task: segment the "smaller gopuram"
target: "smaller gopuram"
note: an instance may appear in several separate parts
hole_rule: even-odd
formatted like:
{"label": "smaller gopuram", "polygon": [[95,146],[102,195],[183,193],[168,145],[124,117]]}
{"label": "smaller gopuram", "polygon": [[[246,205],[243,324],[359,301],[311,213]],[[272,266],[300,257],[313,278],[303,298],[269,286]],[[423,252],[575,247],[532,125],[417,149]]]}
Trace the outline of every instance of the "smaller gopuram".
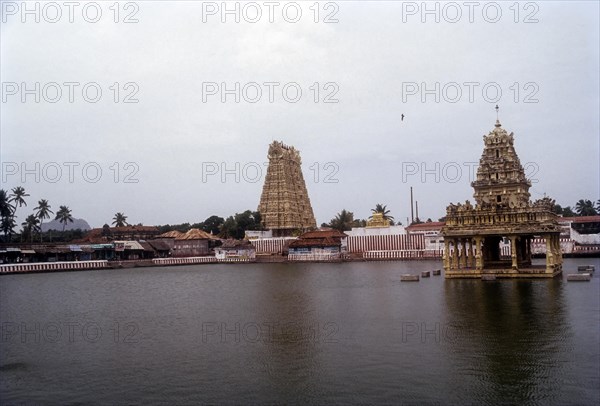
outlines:
{"label": "smaller gopuram", "polygon": [[269,147],[268,155],[269,163],[258,210],[261,214],[264,228],[272,231],[273,237],[291,236],[316,228],[316,223],[312,208],[301,169],[301,160],[299,152],[293,147],[285,145],[280,142],[274,141]]}
{"label": "smaller gopuram", "polygon": [[[447,208],[445,225],[442,230],[444,241],[443,263],[446,278],[478,278],[486,276],[495,277],[554,277],[562,272],[562,256],[559,241],[560,227],[557,221],[557,216],[552,210],[555,201],[547,197],[531,202],[529,191],[531,184],[527,178],[513,145],[514,141],[513,133],[508,134],[497,120],[494,128],[487,136],[483,136],[484,146],[475,181],[470,184],[474,190],[475,206],[467,200],[464,204],[450,204]],[[531,242],[534,237],[546,239],[546,265],[532,265],[531,254]],[[503,256],[500,245],[502,241],[510,243],[509,255]]]}
{"label": "smaller gopuram", "polygon": [[384,214],[379,212],[375,212],[377,213],[373,213],[372,217],[367,222],[366,228],[383,228],[390,227],[390,220],[384,218]]}

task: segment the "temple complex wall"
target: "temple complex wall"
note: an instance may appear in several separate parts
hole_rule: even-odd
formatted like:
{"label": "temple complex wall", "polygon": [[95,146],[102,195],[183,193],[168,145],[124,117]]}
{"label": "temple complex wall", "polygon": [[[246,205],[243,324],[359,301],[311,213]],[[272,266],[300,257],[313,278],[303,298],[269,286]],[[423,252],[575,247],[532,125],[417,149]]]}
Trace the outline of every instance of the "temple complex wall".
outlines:
{"label": "temple complex wall", "polygon": [[355,253],[370,251],[393,251],[416,250],[425,250],[425,239],[423,234],[411,234],[397,235],[389,234],[387,235],[352,235],[347,237],[347,242],[348,252]]}

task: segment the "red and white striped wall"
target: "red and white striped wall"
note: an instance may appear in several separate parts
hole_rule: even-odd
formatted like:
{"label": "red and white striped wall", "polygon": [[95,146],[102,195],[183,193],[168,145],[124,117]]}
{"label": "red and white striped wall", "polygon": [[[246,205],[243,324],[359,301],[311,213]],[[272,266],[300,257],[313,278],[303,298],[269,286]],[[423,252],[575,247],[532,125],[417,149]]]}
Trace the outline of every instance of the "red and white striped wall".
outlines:
{"label": "red and white striped wall", "polygon": [[407,235],[386,235],[364,236],[351,236],[347,237],[347,248],[349,253],[357,253],[371,251],[396,251],[419,250],[425,250],[425,239],[423,234],[409,234]]}
{"label": "red and white striped wall", "polygon": [[62,262],[50,262],[30,263],[8,264],[4,264],[0,265],[0,273],[31,272],[55,271],[72,270],[99,269],[108,267],[108,261],[104,260],[96,260],[92,261],[84,261]]}
{"label": "red and white striped wall", "polygon": [[280,238],[266,238],[251,240],[250,241],[255,248],[257,254],[278,253],[282,253],[287,244],[296,239],[292,237],[282,237]]}
{"label": "red and white striped wall", "polygon": [[204,257],[190,257],[168,258],[161,258],[153,259],[153,263],[157,265],[165,266],[174,265],[197,264],[208,263],[233,263],[254,262],[255,258],[243,257],[239,257],[217,258],[213,256],[208,256]]}
{"label": "red and white striped wall", "polygon": [[156,258],[152,260],[154,264],[167,266],[170,265],[197,264],[202,263],[216,263],[217,261],[214,256],[207,256],[205,257],[189,257],[167,258]]}
{"label": "red and white striped wall", "polygon": [[381,261],[397,259],[415,259],[426,258],[424,255],[425,251],[421,250],[403,250],[401,251],[367,251],[363,252],[363,258],[371,260],[381,260]]}
{"label": "red and white striped wall", "polygon": [[340,260],[340,253],[325,253],[322,252],[318,253],[291,254],[288,255],[288,260],[291,261],[336,261]]}

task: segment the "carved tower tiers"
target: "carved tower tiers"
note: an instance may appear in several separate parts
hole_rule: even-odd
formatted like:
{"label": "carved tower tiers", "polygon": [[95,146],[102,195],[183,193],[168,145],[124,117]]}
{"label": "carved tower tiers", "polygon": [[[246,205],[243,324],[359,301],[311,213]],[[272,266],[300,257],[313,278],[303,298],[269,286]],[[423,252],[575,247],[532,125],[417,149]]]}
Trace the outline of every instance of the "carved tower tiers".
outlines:
{"label": "carved tower tiers", "polygon": [[268,153],[269,163],[258,210],[261,214],[264,228],[272,230],[274,236],[285,236],[292,235],[296,230],[303,231],[316,228],[316,223],[301,168],[301,159],[298,151],[293,147],[287,146],[280,142],[274,141],[269,147]]}
{"label": "carved tower tiers", "polygon": [[[463,204],[451,204],[447,207],[445,224],[442,230],[445,245],[443,259],[446,278],[509,277],[554,277],[562,272],[562,258],[559,239],[560,231],[556,215],[552,210],[555,202],[547,197],[531,202],[529,191],[531,184],[527,178],[513,145],[513,133],[508,134],[497,119],[494,129],[484,138],[484,148],[480,161],[476,180],[470,185],[474,188],[475,207],[468,200]],[[533,265],[532,259],[531,241],[538,238],[546,240],[546,265]]]}
{"label": "carved tower tiers", "polygon": [[471,184],[474,189],[474,197],[477,204],[494,204],[515,207],[523,203],[528,203],[530,198],[529,190],[531,183],[526,177],[522,166],[513,145],[514,141],[513,133],[508,134],[497,119],[494,129],[488,135],[483,137],[484,143],[484,149],[479,164],[476,180]]}

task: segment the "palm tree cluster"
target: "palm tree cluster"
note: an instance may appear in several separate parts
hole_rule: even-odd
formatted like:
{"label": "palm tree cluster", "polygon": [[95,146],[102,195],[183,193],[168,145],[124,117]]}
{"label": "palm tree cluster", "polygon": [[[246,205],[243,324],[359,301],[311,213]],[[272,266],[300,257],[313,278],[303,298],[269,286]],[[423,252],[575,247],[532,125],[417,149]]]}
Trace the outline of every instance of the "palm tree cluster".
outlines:
{"label": "palm tree cluster", "polygon": [[[50,204],[47,199],[39,199],[37,207],[34,208],[34,213],[27,216],[21,224],[22,228],[21,235],[21,241],[29,239],[32,243],[35,233],[39,234],[40,242],[43,242],[43,237],[42,226],[45,220],[50,219],[52,214],[55,214],[54,219],[59,221],[63,226],[62,231],[64,232],[68,223],[74,223],[71,209],[65,205],[61,205],[56,213],[54,213]],[[26,197],[30,196],[21,185],[11,189],[10,195],[5,189],[0,189],[0,231],[4,233],[4,240],[10,242],[17,226],[16,217],[16,213],[17,209],[23,206],[27,206]],[[128,225],[127,220],[127,216],[120,212],[115,214],[112,224],[118,227],[122,227]]]}
{"label": "palm tree cluster", "polygon": [[353,212],[348,211],[344,208],[341,212],[336,215],[336,217],[331,220],[328,226],[334,229],[341,231],[346,231],[351,230],[355,223],[354,216]]}
{"label": "palm tree cluster", "polygon": [[[4,234],[5,240],[10,241],[17,225],[16,220],[16,213],[17,209],[23,206],[27,206],[26,197],[30,196],[21,185],[12,189],[10,195],[4,190],[0,188],[0,229]],[[40,234],[40,242],[43,242],[42,225],[45,219],[51,218],[50,214],[54,214],[49,203],[45,198],[38,201],[38,206],[34,208],[34,213],[27,216],[24,222],[21,223],[22,229],[21,238],[28,237],[32,243],[35,232]],[[56,215],[55,219],[63,224],[63,232],[68,222],[73,222],[71,211],[67,206],[61,206]]]}
{"label": "palm tree cluster", "polygon": [[590,200],[579,199],[575,206],[576,213],[580,216],[592,216],[597,215],[600,210],[600,200],[597,201],[596,204]]}
{"label": "palm tree cluster", "polygon": [[574,211],[571,206],[561,207],[558,203],[554,207],[554,212],[563,216],[564,217],[587,216],[592,216],[600,214],[600,199],[595,202],[587,199],[580,199],[575,205]]}

